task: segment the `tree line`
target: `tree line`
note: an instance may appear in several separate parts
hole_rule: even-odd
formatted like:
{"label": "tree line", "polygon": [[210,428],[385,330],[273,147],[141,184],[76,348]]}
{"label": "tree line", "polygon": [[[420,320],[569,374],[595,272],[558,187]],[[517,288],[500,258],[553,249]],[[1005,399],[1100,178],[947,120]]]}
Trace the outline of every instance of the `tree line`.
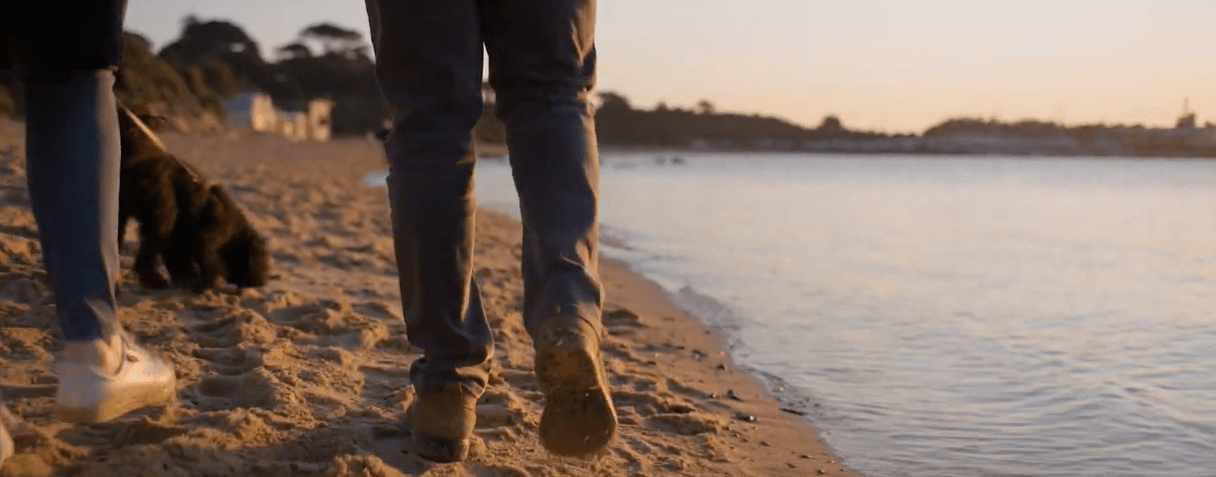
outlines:
{"label": "tree line", "polygon": [[[335,134],[362,134],[382,128],[390,113],[379,90],[369,44],[357,31],[327,22],[304,27],[294,41],[274,49],[273,60],[263,58],[258,43],[238,25],[224,20],[201,20],[192,16],[184,19],[179,37],[156,52],[147,38],[132,32],[124,33],[124,49],[115,91],[121,100],[136,107],[155,105],[174,115],[193,117],[207,112],[224,119],[223,102],[245,91],[261,91],[270,95],[277,107],[298,108],[312,98],[326,98],[334,101],[332,123]],[[597,113],[597,128],[602,145],[683,146],[700,139],[746,144],[762,139],[786,139],[826,134],[865,135],[847,131],[832,117],[817,129],[809,129],[777,118],[716,112],[706,100],[694,111],[661,106],[651,110],[635,109],[623,95],[613,92],[600,93],[601,105]],[[479,142],[505,143],[505,129],[495,116],[494,103],[486,102],[474,135]],[[20,87],[11,75],[0,81],[0,114],[21,114]]]}
{"label": "tree line", "polygon": [[[118,73],[116,92],[121,100],[135,106],[158,105],[171,114],[192,117],[208,114],[224,119],[223,102],[245,91],[261,91],[269,94],[276,105],[286,109],[301,108],[309,99],[326,98],[334,101],[332,123],[335,134],[363,134],[383,128],[390,112],[378,87],[369,43],[356,31],[330,23],[316,23],[301,30],[296,39],[273,50],[273,59],[263,58],[258,43],[239,26],[226,20],[204,21],[192,16],[185,18],[178,38],[155,52],[150,41],[135,33],[125,32],[123,58]],[[606,90],[597,96],[596,123],[599,143],[608,146],[695,147],[749,149],[797,149],[799,144],[835,139],[858,140],[918,137],[928,139],[960,134],[981,134],[1015,137],[1073,136],[1085,141],[1105,137],[1122,126],[1088,125],[1071,127],[1043,121],[1004,122],[969,118],[948,118],[920,134],[890,134],[849,129],[833,114],[814,127],[804,126],[777,117],[716,111],[712,103],[705,99],[692,108],[670,107],[662,102],[651,109],[636,108],[624,94]],[[505,129],[495,116],[494,103],[486,102],[474,132],[477,141],[489,143],[505,143]],[[0,78],[0,114],[21,115],[20,86],[11,74]]]}

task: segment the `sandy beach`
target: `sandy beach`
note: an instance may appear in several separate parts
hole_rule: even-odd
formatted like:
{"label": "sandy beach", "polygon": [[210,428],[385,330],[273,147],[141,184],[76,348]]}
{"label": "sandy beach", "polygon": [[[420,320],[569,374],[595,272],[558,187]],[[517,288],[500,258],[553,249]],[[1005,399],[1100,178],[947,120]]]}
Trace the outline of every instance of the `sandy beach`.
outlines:
{"label": "sandy beach", "polygon": [[349,137],[326,143],[294,143],[266,136],[234,138],[165,135],[168,149],[198,167],[212,181],[224,184],[246,211],[254,227],[270,238],[274,268],[271,283],[264,288],[193,295],[181,290],[152,291],[139,287],[129,269],[137,246],[133,229],[125,242],[120,300],[123,325],[146,345],[177,365],[179,400],[97,425],[70,425],[51,418],[56,379],[50,368],[61,345],[44,276],[25,184],[22,124],[0,119],[0,381],[8,425],[18,448],[1,475],[158,476],[705,476],[852,475],[827,449],[802,417],[784,410],[753,376],[735,367],[724,351],[721,336],[672,304],[663,290],[619,263],[605,260],[601,271],[607,291],[605,358],[621,423],[621,435],[606,452],[589,459],[561,459],[545,453],[535,436],[543,401],[533,377],[531,343],[521,323],[520,232],[516,219],[484,210],[478,217],[476,268],[497,342],[489,388],[479,402],[476,438],[470,458],[461,464],[434,465],[407,452],[408,431],[400,422],[412,397],[407,378],[408,365],[419,353],[407,341],[400,311],[385,189],[361,183],[363,174],[385,168],[382,150],[372,141]]}

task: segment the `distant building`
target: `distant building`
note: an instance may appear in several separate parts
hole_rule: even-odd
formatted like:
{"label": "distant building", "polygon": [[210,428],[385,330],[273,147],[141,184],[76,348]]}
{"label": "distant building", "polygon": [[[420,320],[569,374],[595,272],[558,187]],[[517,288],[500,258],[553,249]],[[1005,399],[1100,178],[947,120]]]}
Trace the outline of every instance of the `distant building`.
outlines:
{"label": "distant building", "polygon": [[1189,99],[1185,99],[1183,106],[1183,112],[1176,122],[1176,129],[1195,129],[1196,125],[1196,113],[1189,108]]}
{"label": "distant building", "polygon": [[275,108],[269,95],[262,92],[245,92],[225,101],[224,106],[230,124],[240,130],[281,135],[295,141],[308,140],[324,142],[332,137],[332,115],[333,102],[326,99],[317,99],[309,100],[300,111],[283,110]]}
{"label": "distant building", "polygon": [[308,136],[311,140],[324,142],[329,140],[332,136],[332,112],[334,104],[333,101],[322,99],[312,99],[307,104],[305,113],[308,132]]}
{"label": "distant building", "polygon": [[1176,126],[1177,129],[1196,129],[1196,115],[1193,113],[1183,114],[1177,121]]}

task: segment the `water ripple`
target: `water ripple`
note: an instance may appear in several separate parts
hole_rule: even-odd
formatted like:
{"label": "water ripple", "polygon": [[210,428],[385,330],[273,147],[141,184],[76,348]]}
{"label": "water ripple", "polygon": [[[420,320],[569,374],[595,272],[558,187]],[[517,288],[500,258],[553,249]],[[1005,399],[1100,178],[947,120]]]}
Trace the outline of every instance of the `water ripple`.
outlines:
{"label": "water ripple", "polygon": [[[688,155],[683,167],[653,167],[646,157],[606,155],[601,179],[602,219],[629,248],[605,247],[673,291],[679,303],[729,333],[734,358],[757,372],[788,400],[817,403],[809,415],[846,464],[871,476],[1216,476],[1216,258],[1216,161],[977,158]],[[505,166],[479,165],[478,194],[488,203],[512,203],[514,190]]]}

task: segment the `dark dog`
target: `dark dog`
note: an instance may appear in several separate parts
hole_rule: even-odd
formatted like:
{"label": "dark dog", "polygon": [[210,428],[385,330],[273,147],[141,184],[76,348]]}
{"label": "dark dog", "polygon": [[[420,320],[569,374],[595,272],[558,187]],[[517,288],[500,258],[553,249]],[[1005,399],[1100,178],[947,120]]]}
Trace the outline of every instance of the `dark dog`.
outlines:
{"label": "dark dog", "polygon": [[[172,283],[199,293],[218,286],[223,279],[239,287],[263,286],[269,278],[269,255],[265,239],[253,230],[239,207],[219,184],[209,186],[197,170],[167,152],[156,136],[140,117],[123,105],[118,108],[121,143],[121,159],[118,238],[121,245],[127,221],[133,217],[139,224],[140,245],[134,268],[141,284],[150,288],[163,288]],[[159,269],[161,259],[169,273],[169,279],[164,278]]]}

